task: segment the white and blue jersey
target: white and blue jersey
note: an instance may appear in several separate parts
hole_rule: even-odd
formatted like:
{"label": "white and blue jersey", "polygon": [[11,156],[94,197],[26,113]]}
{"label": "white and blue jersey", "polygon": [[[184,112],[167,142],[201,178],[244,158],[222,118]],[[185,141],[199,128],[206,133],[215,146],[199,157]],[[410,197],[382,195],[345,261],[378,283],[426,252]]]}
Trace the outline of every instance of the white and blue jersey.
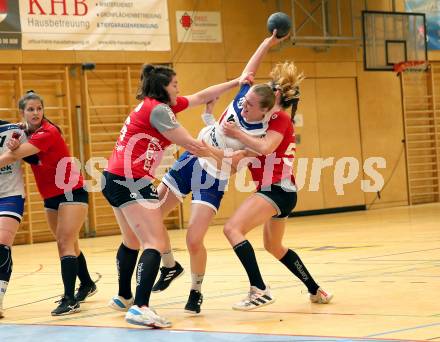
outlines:
{"label": "white and blue jersey", "polygon": [[224,121],[233,121],[241,130],[250,135],[256,136],[260,136],[264,135],[268,127],[268,122],[267,120],[252,122],[247,122],[243,116],[242,117],[243,104],[245,100],[245,96],[249,91],[251,87],[248,83],[241,86],[240,90],[226,110],[220,118],[219,121],[220,125]]}
{"label": "white and blue jersey", "polygon": [[[204,141],[208,144],[223,150],[227,150],[228,149],[234,151],[244,149],[246,146],[236,139],[228,137],[223,133],[222,124],[225,122],[234,122],[238,128],[247,134],[258,137],[262,136],[266,133],[268,126],[268,121],[266,120],[254,122],[247,122],[242,115],[243,105],[245,98],[245,96],[252,86],[246,84],[241,86],[240,90],[221,116],[220,119],[213,124],[206,127],[201,130],[197,138]],[[230,175],[229,170],[218,170],[215,164],[204,158],[199,158],[201,165],[210,175],[219,179],[228,179]]]}
{"label": "white and blue jersey", "polygon": [[[9,216],[21,220],[23,214],[24,202],[24,188],[21,164],[21,160],[18,161],[0,168],[0,216]],[[4,121],[0,120],[0,154],[9,151],[5,143],[12,137],[15,132],[21,135],[20,141],[22,142],[26,141],[26,137],[17,125]]]}
{"label": "white and blue jersey", "polygon": [[[204,158],[198,158],[187,152],[186,151],[165,175],[161,181],[178,196],[183,197],[192,192],[192,202],[205,204],[217,212],[229,178],[231,174],[230,167],[224,170],[219,170],[216,165]],[[243,131],[248,134],[259,137],[264,135],[268,127],[268,121],[253,122],[249,123],[242,117],[243,104],[245,97],[251,86],[246,84],[242,86],[237,94],[218,121],[210,120],[213,118],[203,118],[209,125],[202,129],[199,135],[198,139],[204,141],[212,146],[225,150],[229,149],[234,151],[244,149],[246,146],[236,139],[227,137],[224,133],[221,127],[222,123],[226,121],[233,122]]]}
{"label": "white and blue jersey", "polygon": [[[0,197],[15,196],[17,195],[24,196],[24,189],[22,171],[21,164],[21,160],[18,161],[0,168]],[[9,151],[6,145],[7,141],[12,138],[13,132],[20,134],[20,141],[23,142],[26,140],[25,136],[18,126],[14,124],[9,123],[5,121],[0,121],[0,154]]]}

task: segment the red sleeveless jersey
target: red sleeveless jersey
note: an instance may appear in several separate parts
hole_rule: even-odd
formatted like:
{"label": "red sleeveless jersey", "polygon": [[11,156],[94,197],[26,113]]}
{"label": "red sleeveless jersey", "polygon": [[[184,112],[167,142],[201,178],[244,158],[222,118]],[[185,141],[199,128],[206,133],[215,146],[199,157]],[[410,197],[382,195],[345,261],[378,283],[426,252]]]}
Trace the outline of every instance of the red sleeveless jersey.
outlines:
{"label": "red sleeveless jersey", "polygon": [[[155,128],[150,124],[150,116],[153,109],[159,105],[163,105],[163,103],[151,98],[146,97],[128,116],[121,131],[108,163],[107,171],[120,176],[128,178],[154,178],[154,173],[162,158],[165,149],[172,143],[167,139]],[[177,113],[187,108],[189,103],[186,97],[178,97],[176,105],[171,107],[172,113]]]}
{"label": "red sleeveless jersey", "polygon": [[256,184],[257,190],[259,190],[263,187],[280,182],[282,180],[290,177],[294,185],[295,181],[293,173],[293,162],[295,155],[296,148],[294,128],[293,124],[289,115],[285,111],[280,111],[273,114],[269,120],[268,131],[273,130],[283,135],[283,138],[280,144],[272,154],[265,156],[258,156],[259,165],[256,163],[251,164],[249,167],[253,180]]}

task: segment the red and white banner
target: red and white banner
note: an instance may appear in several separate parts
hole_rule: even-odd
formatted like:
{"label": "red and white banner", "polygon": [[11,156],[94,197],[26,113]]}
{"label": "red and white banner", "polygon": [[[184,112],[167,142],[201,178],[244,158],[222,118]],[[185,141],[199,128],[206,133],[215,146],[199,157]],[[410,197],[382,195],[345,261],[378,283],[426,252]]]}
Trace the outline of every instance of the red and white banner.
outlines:
{"label": "red and white banner", "polygon": [[222,43],[221,17],[220,12],[205,12],[183,11],[176,11],[177,41],[185,43]]}

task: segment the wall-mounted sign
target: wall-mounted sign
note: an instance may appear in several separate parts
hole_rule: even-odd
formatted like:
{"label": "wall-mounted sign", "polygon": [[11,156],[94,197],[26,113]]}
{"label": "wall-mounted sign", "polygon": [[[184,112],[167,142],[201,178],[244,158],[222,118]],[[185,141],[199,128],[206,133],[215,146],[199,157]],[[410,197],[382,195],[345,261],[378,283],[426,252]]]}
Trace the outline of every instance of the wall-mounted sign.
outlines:
{"label": "wall-mounted sign", "polygon": [[204,12],[182,11],[176,11],[177,41],[181,43],[222,43],[221,17],[220,12]]}

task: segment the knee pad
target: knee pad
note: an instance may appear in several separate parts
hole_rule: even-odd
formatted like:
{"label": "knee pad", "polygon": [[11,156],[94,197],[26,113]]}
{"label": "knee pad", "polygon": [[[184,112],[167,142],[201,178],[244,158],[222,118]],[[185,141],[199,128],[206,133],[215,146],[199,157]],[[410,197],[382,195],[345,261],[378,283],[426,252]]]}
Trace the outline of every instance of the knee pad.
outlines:
{"label": "knee pad", "polygon": [[12,273],[12,262],[11,247],[1,244],[0,245],[0,280],[9,281],[11,273]]}

